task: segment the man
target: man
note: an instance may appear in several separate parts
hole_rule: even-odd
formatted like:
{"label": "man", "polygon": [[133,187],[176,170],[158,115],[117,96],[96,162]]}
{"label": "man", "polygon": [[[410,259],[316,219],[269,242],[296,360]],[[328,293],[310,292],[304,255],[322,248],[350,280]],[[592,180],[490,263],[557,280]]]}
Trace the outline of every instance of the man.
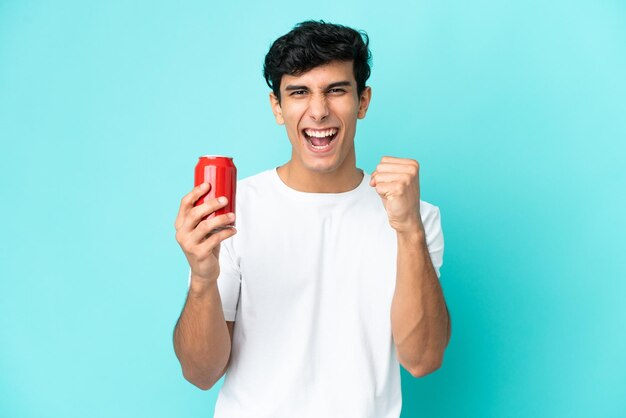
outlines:
{"label": "man", "polygon": [[175,225],[177,238],[191,267],[188,297],[174,332],[174,344],[185,378],[202,389],[209,389],[226,373],[215,409],[215,417],[398,417],[401,409],[400,363],[416,378],[439,369],[450,337],[450,321],[438,277],[444,249],[438,208],[420,200],[417,161],[384,156],[371,177],[356,167],[354,141],[357,119],[365,118],[372,92],[364,83],[370,75],[368,37],[348,27],[313,21],[301,23],[273,44],[265,59],[264,75],[271,89],[270,102],[277,123],[284,125],[293,150],[288,163],[238,182],[236,227],[212,232],[236,219],[233,213],[201,221],[203,217],[227,204],[218,198],[194,208],[193,203],[211,187],[202,184],[183,198]]}

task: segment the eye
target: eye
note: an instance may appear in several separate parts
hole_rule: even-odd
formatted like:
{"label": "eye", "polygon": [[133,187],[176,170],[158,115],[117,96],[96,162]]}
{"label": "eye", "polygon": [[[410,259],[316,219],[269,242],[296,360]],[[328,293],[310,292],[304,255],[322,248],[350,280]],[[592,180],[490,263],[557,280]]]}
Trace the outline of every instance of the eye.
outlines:
{"label": "eye", "polygon": [[339,94],[347,92],[346,91],[346,90],[342,88],[333,88],[329,90],[329,93],[335,94]]}
{"label": "eye", "polygon": [[289,94],[291,95],[289,96],[300,96],[306,94],[306,90],[295,90]]}

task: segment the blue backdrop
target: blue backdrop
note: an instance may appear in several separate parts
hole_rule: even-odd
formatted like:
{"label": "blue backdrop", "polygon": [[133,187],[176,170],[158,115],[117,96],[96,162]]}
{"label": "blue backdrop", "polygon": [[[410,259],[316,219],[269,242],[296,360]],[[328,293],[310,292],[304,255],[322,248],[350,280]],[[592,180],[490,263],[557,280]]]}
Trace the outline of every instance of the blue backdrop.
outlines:
{"label": "blue backdrop", "polygon": [[371,35],[373,100],[367,118],[359,123],[356,142],[359,166],[370,173],[383,154],[417,159],[421,165],[422,198],[441,207],[446,246],[441,281],[453,320],[453,336],[440,371],[418,380],[403,371],[404,417],[626,417],[626,276],[624,236],[626,108],[626,3],[618,0],[495,1],[389,1],[367,4],[360,1],[275,2],[74,1],[0,0],[0,211],[2,222],[0,248],[0,417],[211,417],[219,385],[205,393],[184,381],[172,349],[171,332],[183,304],[187,283],[187,263],[175,240],[173,224],[181,197],[191,189],[196,156],[208,153],[233,155],[242,178],[287,161],[290,149],[283,128],[274,124],[261,71],[263,58],[272,41],[305,19],[324,19],[366,30]]}

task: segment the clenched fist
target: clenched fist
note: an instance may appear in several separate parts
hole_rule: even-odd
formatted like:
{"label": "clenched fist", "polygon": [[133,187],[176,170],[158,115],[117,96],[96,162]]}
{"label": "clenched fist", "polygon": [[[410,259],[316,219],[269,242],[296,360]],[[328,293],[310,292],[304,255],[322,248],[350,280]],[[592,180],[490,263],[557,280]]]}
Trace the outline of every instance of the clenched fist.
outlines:
{"label": "clenched fist", "polygon": [[398,232],[410,232],[418,229],[423,230],[420,214],[419,164],[416,160],[391,157],[383,157],[371,176],[370,186],[374,187],[381,198],[389,219],[390,226]]}

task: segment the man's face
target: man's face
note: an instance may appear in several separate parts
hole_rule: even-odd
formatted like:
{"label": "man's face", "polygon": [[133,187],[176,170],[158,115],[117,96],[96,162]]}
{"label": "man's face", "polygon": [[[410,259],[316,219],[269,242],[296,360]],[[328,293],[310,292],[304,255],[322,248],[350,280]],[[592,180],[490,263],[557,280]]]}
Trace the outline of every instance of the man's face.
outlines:
{"label": "man's face", "polygon": [[277,123],[284,124],[292,146],[292,156],[290,164],[295,164],[300,172],[319,173],[329,173],[345,167],[349,164],[355,166],[354,138],[356,129],[356,121],[365,117],[372,92],[368,86],[358,97],[356,81],[354,77],[352,62],[334,61],[314,68],[298,76],[283,75],[280,86],[281,98],[280,105],[274,93],[270,93],[270,100]]}

